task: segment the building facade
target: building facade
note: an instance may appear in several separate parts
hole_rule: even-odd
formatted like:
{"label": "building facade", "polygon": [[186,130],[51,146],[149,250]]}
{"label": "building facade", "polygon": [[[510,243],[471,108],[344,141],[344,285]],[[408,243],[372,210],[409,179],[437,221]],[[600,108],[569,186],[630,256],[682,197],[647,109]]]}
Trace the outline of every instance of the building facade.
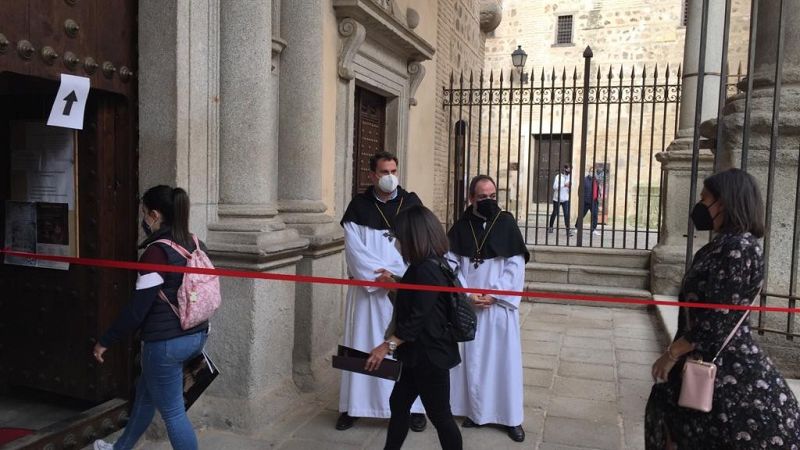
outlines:
{"label": "building facade", "polygon": [[[22,119],[39,123],[63,73],[91,78],[91,97],[105,102],[87,109],[86,128],[73,134],[81,158],[74,181],[78,199],[76,238],[81,242],[80,256],[129,260],[136,258],[138,194],[156,183],[185,187],[192,201],[191,229],[206,243],[217,267],[278,275],[303,275],[346,278],[340,218],[352,195],[365,186],[369,156],[382,149],[399,155],[401,185],[417,192],[425,203],[434,204],[442,155],[437,145],[441,81],[452,68],[482,64],[484,35],[480,21],[481,2],[477,0],[307,0],[246,2],[235,0],[113,0],[106,9],[92,9],[88,3],[53,0],[31,13],[25,0],[0,19],[0,94],[3,98],[1,169],[11,171],[11,122]],[[214,319],[207,349],[223,373],[191,411],[197,424],[247,432],[270,423],[292,407],[303,392],[312,392],[339,376],[330,367],[330,358],[341,338],[344,288],[334,285],[285,282],[267,278],[222,278],[223,304]],[[91,319],[65,348],[51,346],[55,336],[31,336],[28,352],[64,353],[65,358],[43,367],[0,344],[4,362],[0,375],[1,390],[34,373],[28,387],[80,398],[93,404],[127,394],[132,378],[136,348],[130,341],[108,366],[91,365],[66,379],[36,381],[35,372],[58,372],[85,353],[82,344],[104,330],[128,298],[134,274],[104,275],[103,290],[91,290]],[[14,296],[32,295],[30,304],[2,302],[3,318],[31,314],[58,291],[91,284],[90,272],[76,267],[55,276],[52,294],[14,291]],[[0,283],[7,285],[17,276],[48,277],[48,269],[0,265]],[[4,186],[0,194],[12,201],[12,188]],[[28,114],[25,105],[36,101],[37,108]],[[103,170],[88,165],[91,155]],[[30,28],[19,23],[50,24]]]}

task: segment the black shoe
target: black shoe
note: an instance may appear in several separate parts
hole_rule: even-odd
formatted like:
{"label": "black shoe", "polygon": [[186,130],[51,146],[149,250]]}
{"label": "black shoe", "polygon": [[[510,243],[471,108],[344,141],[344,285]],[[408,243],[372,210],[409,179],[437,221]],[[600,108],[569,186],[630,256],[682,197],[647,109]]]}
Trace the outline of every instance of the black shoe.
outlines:
{"label": "black shoe", "polygon": [[481,426],[477,424],[467,417],[462,423],[462,427],[465,428],[476,428]]}
{"label": "black shoe", "polygon": [[343,412],[337,420],[335,428],[340,431],[350,429],[358,418],[349,416],[347,412]]}
{"label": "black shoe", "polygon": [[508,435],[513,441],[518,442],[523,442],[525,438],[525,433],[521,425],[516,426],[508,426]]}
{"label": "black shoe", "polygon": [[425,414],[416,413],[412,413],[410,418],[410,422],[409,427],[412,431],[417,432],[421,432],[425,430],[427,425],[427,420]]}

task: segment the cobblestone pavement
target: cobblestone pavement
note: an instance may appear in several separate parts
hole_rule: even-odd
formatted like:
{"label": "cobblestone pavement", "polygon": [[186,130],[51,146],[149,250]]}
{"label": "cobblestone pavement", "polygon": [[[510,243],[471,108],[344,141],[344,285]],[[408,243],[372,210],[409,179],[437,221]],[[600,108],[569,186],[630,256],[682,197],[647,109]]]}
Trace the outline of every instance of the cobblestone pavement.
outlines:
{"label": "cobblestone pavement", "polygon": [[[526,442],[513,443],[500,428],[462,429],[465,449],[528,449],[551,450],[600,449],[643,449],[643,411],[651,386],[649,367],[663,349],[655,316],[646,309],[626,309],[543,303],[525,303],[521,309],[525,392],[525,418]],[[252,436],[245,437],[218,431],[199,431],[200,447],[206,449],[241,449],[322,450],[379,449],[383,447],[387,421],[360,419],[350,431],[336,431],[333,426],[337,417],[338,383],[332,383],[329,389],[306,402],[290,416]],[[439,449],[435,431],[431,425],[422,433],[410,432],[404,449]],[[145,442],[139,448],[169,449],[169,444]]]}

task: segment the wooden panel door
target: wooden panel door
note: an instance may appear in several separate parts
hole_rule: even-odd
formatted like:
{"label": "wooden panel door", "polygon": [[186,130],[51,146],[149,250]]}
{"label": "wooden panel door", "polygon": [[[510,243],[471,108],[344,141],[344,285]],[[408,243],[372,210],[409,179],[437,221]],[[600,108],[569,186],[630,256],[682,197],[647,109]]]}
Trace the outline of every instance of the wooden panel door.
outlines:
{"label": "wooden panel door", "polygon": [[532,194],[535,203],[548,203],[552,201],[553,195],[552,186],[555,178],[565,164],[571,164],[572,158],[572,134],[557,135],[534,135],[534,154],[535,162],[533,174],[536,189]]}
{"label": "wooden panel door", "polygon": [[362,192],[371,184],[369,177],[369,160],[376,153],[384,150],[385,136],[386,98],[360,87],[356,87],[355,101],[353,160],[353,180],[352,195]]}
{"label": "wooden panel door", "polygon": [[[12,125],[21,121],[45,123],[56,92],[60,73],[88,76],[91,80],[91,89],[87,103],[83,130],[75,132],[77,177],[76,189],[78,248],[80,257],[130,261],[136,259],[138,179],[136,145],[136,77],[121,77],[122,67],[134,70],[136,59],[136,0],[79,1],[49,0],[14,0],[11,14],[0,14],[0,29],[11,42],[11,51],[0,56],[0,247],[4,246],[4,207],[11,191],[9,176],[11,164]],[[129,299],[134,286],[135,272],[72,265],[67,271],[7,265],[0,260],[0,370],[0,389],[21,386],[96,403],[117,396],[127,396],[131,383],[135,346],[132,339],[114,347],[103,365],[96,364],[91,356],[94,339],[106,329]],[[15,53],[19,40],[28,40],[37,51],[28,61]],[[43,46],[50,46],[60,56],[49,64],[41,53]],[[75,54],[81,62],[72,68],[64,58],[67,52]],[[70,19],[80,28],[74,35],[67,34],[65,24]],[[98,68],[90,73],[84,65],[87,57],[97,61]],[[109,62],[116,70],[103,72],[103,62]]]}

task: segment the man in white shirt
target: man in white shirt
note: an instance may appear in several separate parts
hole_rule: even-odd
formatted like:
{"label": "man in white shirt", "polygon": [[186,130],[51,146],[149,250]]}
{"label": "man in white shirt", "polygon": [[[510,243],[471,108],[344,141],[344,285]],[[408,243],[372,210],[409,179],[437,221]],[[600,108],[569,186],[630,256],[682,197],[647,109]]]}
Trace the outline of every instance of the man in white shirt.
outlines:
{"label": "man in white shirt", "polygon": [[548,233],[552,233],[557,219],[560,207],[564,215],[564,224],[569,236],[574,236],[575,231],[570,228],[569,223],[570,211],[571,168],[569,164],[565,164],[562,171],[555,178],[553,184],[553,208],[549,222]]}
{"label": "man in white shirt", "polygon": [[[345,257],[349,276],[355,279],[386,282],[394,282],[392,275],[403,276],[407,267],[395,245],[396,241],[393,231],[394,220],[401,211],[413,205],[420,205],[421,201],[415,193],[406,191],[398,184],[397,169],[397,158],[389,152],[379,152],[370,158],[370,179],[373,185],[353,198],[344,214],[341,223],[344,229]],[[345,310],[344,346],[369,353],[378,341],[384,340],[384,334],[391,320],[393,308],[385,288],[352,286],[348,288]],[[358,417],[387,418],[391,416],[389,398],[395,383],[391,381],[352,372],[342,372],[339,409],[340,413],[335,429],[344,430],[351,428]],[[410,427],[411,431],[423,431],[427,423],[421,403],[418,398],[413,406]]]}

